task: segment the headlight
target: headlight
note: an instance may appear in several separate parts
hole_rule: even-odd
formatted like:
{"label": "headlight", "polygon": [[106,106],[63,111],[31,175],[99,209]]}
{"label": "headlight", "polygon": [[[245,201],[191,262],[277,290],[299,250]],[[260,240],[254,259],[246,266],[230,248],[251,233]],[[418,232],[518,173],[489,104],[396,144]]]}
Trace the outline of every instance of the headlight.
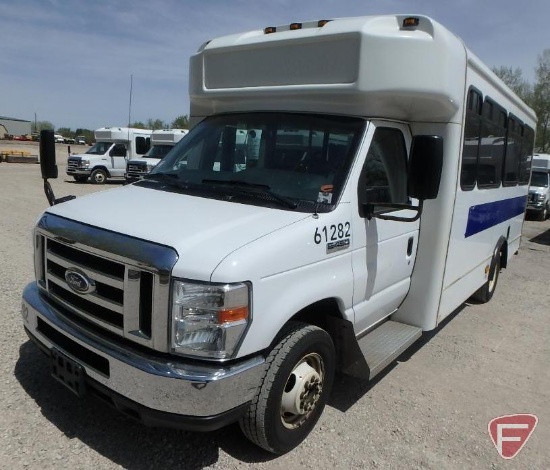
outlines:
{"label": "headlight", "polygon": [[171,334],[172,350],[180,354],[223,359],[230,358],[233,354],[242,337],[251,318],[250,305],[250,286],[244,283],[219,285],[187,282],[175,280],[172,285],[172,330]]}
{"label": "headlight", "polygon": [[544,201],[545,195],[540,193],[535,195],[535,199],[540,202],[540,201]]}
{"label": "headlight", "polygon": [[146,167],[146,171],[149,172],[153,169],[155,165],[149,164],[147,164]]}
{"label": "headlight", "polygon": [[88,168],[90,163],[89,160],[82,160],[80,164],[80,167],[84,168]]}

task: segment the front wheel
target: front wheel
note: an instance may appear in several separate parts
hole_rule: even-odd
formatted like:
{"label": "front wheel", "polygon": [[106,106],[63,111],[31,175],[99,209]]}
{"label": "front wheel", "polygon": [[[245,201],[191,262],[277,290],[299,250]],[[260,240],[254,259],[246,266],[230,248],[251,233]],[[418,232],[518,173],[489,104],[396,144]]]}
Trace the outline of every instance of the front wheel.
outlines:
{"label": "front wheel", "polygon": [[92,172],[92,173],[90,178],[92,183],[95,184],[103,184],[105,183],[107,179],[107,175],[105,171],[101,169],[97,169]]}
{"label": "front wheel", "polygon": [[548,217],[548,207],[546,204],[543,209],[539,212],[538,216],[538,220],[541,221],[545,221]]}
{"label": "front wheel", "polygon": [[299,323],[291,323],[282,338],[270,353],[266,361],[266,371],[261,385],[247,412],[240,422],[240,427],[247,438],[257,445],[276,454],[282,454],[289,451],[301,443],[312,430],[322,413],[331,391],[335,366],[335,349],[331,338],[327,332],[315,326]]}

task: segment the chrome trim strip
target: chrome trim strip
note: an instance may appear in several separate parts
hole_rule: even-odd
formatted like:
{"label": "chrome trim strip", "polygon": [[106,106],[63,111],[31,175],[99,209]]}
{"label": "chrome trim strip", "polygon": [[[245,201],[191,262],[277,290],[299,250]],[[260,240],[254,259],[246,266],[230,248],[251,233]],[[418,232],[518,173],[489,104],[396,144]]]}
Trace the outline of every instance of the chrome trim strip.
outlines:
{"label": "chrome trim strip", "polygon": [[121,290],[124,288],[124,282],[119,279],[115,277],[106,275],[96,270],[92,269],[87,266],[68,260],[53,253],[52,251],[48,250],[47,255],[47,259],[52,261],[61,266],[65,268],[77,268],[84,272],[87,276],[91,278],[95,281],[103,283]]}
{"label": "chrome trim strip", "polygon": [[97,295],[97,293],[92,293],[84,295],[77,293],[70,288],[64,279],[62,279],[50,272],[48,272],[47,277],[47,281],[53,282],[67,291],[71,294],[93,303],[97,305],[110,310],[121,315],[121,317],[124,313],[124,309],[122,305],[118,303],[111,301],[105,299]]}

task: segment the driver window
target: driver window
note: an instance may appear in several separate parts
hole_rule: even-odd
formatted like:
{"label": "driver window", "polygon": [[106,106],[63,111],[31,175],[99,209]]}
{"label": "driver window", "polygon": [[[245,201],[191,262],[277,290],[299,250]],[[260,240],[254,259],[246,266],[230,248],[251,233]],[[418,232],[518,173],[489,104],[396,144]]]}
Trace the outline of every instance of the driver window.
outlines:
{"label": "driver window", "polygon": [[377,128],[374,135],[364,164],[363,173],[364,177],[363,181],[366,199],[367,203],[407,203],[407,154],[405,142],[402,132],[398,129],[392,128]]}
{"label": "driver window", "polygon": [[115,145],[111,151],[111,156],[118,157],[125,157],[126,155],[126,149],[124,145],[125,144],[115,144]]}

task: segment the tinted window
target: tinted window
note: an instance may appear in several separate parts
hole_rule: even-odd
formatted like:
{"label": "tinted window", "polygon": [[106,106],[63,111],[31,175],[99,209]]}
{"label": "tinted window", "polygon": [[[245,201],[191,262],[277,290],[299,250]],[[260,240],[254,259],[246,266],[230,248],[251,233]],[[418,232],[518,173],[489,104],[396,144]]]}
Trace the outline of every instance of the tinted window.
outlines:
{"label": "tinted window", "polygon": [[362,173],[361,185],[359,195],[360,200],[369,203],[407,203],[407,193],[407,152],[403,134],[399,129],[391,128],[377,128],[367,154]]}
{"label": "tinted window", "polygon": [[464,190],[469,190],[474,188],[477,180],[477,162],[479,145],[481,128],[481,118],[482,98],[480,93],[472,89],[469,92],[468,99],[464,132],[464,142],[462,155],[461,178],[461,188]]}

